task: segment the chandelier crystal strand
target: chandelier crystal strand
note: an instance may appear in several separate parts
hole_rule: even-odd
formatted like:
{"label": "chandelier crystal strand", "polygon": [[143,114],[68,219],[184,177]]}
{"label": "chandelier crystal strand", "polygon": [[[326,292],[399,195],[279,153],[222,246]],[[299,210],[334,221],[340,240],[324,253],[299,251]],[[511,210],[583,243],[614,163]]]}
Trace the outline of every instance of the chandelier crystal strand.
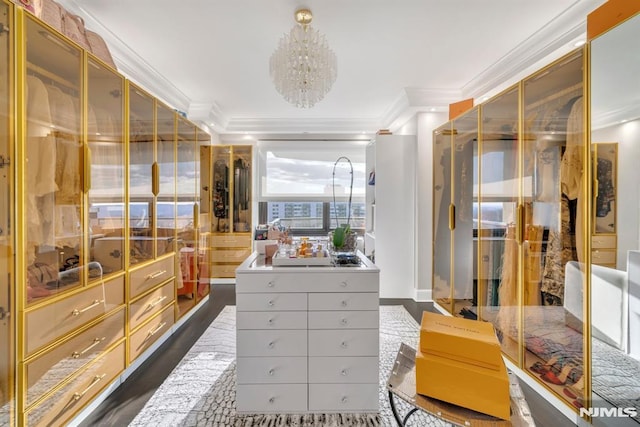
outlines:
{"label": "chandelier crystal strand", "polygon": [[331,88],[337,77],[337,62],[335,54],[329,47],[324,36],[307,24],[296,24],[289,33],[284,35],[280,40],[277,48],[270,58],[270,74],[277,91],[289,102],[299,108],[310,108],[325,97]]}

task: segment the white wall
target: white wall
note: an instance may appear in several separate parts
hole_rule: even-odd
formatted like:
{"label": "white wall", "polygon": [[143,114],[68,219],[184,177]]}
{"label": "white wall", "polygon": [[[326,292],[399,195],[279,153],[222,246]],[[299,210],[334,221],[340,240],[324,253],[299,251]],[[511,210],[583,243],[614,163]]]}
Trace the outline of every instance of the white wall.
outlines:
{"label": "white wall", "polygon": [[617,214],[617,239],[618,243],[617,260],[617,269],[626,270],[627,256],[627,251],[640,249],[640,184],[640,134],[640,119],[593,131],[592,136],[592,143],[601,142],[618,142],[618,171],[617,178],[618,182],[616,206]]}
{"label": "white wall", "polygon": [[417,187],[416,242],[417,246],[416,255],[416,301],[432,300],[432,271],[433,249],[432,245],[433,235],[432,231],[433,211],[432,202],[433,172],[432,138],[433,130],[447,121],[448,117],[447,113],[435,112],[418,113],[416,130],[417,140]]}

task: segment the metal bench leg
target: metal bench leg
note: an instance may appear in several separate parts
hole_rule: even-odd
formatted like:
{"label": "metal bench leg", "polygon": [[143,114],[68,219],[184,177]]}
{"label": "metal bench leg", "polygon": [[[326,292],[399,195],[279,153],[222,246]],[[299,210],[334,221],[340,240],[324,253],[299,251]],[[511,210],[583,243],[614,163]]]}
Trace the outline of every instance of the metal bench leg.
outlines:
{"label": "metal bench leg", "polygon": [[393,397],[393,393],[390,391],[388,391],[389,400],[391,409],[395,419],[399,427],[404,427],[404,422],[400,417],[397,411],[395,404],[395,402]]}

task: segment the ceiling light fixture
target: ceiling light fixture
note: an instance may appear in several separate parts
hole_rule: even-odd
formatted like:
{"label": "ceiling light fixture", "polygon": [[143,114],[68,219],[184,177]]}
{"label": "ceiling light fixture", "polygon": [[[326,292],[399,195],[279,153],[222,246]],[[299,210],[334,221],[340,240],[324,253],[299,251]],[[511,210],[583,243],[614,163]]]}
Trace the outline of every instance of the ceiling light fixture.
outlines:
{"label": "ceiling light fixture", "polygon": [[337,77],[337,62],[335,54],[328,46],[325,37],[311,27],[312,15],[309,9],[298,9],[294,15],[297,24],[286,34],[280,39],[278,46],[270,58],[270,74],[277,91],[289,102],[299,108],[311,108],[328,93]]}

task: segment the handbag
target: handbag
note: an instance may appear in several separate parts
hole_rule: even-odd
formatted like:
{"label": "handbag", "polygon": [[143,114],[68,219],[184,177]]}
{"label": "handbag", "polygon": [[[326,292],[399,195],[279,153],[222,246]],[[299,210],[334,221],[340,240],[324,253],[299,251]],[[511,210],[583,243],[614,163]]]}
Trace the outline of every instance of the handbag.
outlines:
{"label": "handbag", "polygon": [[36,262],[28,267],[27,272],[28,284],[33,288],[42,288],[46,287],[48,288],[57,287],[59,278],[58,272],[54,266],[41,262]]}
{"label": "handbag", "polygon": [[13,2],[14,3],[35,14],[35,6],[33,0],[12,0]]}
{"label": "handbag", "polygon": [[117,69],[114,61],[110,53],[110,51],[106,43],[102,37],[98,34],[94,32],[89,30],[85,30],[85,34],[90,48],[91,53],[108,65],[115,69]]}
{"label": "handbag", "polygon": [[62,33],[70,39],[85,49],[90,51],[90,46],[87,38],[84,20],[79,16],[64,10],[63,15],[62,29],[63,29]]}
{"label": "handbag", "polygon": [[59,32],[63,34],[63,17],[64,9],[58,3],[53,0],[37,0],[35,4],[35,15],[44,22]]}

